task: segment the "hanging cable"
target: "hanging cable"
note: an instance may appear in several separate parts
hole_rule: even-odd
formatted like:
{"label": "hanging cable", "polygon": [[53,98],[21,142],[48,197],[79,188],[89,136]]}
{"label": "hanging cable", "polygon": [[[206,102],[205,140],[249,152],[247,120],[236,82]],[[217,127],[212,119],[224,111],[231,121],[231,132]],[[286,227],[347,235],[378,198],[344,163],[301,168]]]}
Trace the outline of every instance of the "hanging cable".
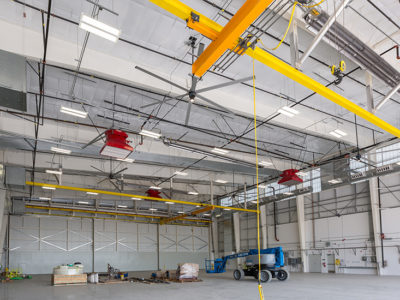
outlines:
{"label": "hanging cable", "polygon": [[294,2],[291,14],[289,21],[289,23],[283,37],[282,38],[276,47],[272,48],[269,48],[264,45],[261,39],[259,39],[259,41],[266,50],[268,50],[273,51],[278,49],[286,38],[287,35],[291,26],[293,19],[296,6],[297,5],[299,5],[305,8],[312,8],[318,6],[324,2],[326,1],[324,0],[322,0],[318,3],[313,5],[307,6],[300,3],[296,1],[297,2]]}
{"label": "hanging cable", "polygon": [[258,286],[260,298],[260,300],[264,300],[264,297],[261,282],[261,271],[260,266],[261,268],[260,239],[260,220],[259,197],[259,178],[258,161],[258,157],[257,134],[257,122],[256,111],[255,76],[255,65],[254,56],[253,58],[253,95],[254,117],[254,124],[255,146],[255,152],[256,174],[256,179],[257,201],[257,237],[258,259]]}

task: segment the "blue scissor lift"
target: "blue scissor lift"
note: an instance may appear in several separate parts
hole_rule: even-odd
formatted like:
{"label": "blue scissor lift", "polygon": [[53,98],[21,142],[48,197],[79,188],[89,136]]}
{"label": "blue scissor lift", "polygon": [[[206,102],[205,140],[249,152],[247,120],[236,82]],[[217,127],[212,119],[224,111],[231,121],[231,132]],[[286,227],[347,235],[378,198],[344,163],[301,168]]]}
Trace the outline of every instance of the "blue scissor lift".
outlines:
{"label": "blue scissor lift", "polygon": [[[206,273],[222,273],[226,272],[226,264],[228,260],[237,258],[254,256],[253,259],[246,262],[246,266],[242,269],[235,269],[233,275],[235,280],[240,280],[247,276],[252,276],[258,279],[259,271],[260,268],[260,282],[269,282],[272,278],[276,278],[281,281],[287,280],[289,277],[289,272],[284,267],[284,257],[282,247],[276,247],[274,248],[260,249],[261,261],[261,265],[258,264],[258,249],[252,249],[246,252],[237,253],[213,260],[206,260],[205,263]],[[267,255],[274,255],[275,261],[273,264],[269,263],[265,263]]]}

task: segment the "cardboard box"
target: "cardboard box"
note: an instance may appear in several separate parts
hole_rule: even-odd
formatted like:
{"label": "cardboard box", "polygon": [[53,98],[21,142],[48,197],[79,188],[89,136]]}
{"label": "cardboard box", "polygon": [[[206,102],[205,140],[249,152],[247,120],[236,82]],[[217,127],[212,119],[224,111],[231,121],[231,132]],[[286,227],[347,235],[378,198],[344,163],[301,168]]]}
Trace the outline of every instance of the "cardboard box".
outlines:
{"label": "cardboard box", "polygon": [[52,275],[52,284],[55,285],[60,285],[79,284],[87,284],[87,274],[82,274],[78,275]]}

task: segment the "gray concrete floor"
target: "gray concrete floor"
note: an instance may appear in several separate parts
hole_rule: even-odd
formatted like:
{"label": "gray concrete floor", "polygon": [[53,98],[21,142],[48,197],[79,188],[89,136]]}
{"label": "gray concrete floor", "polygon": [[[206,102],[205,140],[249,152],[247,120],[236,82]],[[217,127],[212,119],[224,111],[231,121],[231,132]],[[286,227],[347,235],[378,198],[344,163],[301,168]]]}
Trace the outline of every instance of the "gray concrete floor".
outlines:
{"label": "gray concrete floor", "polygon": [[[231,272],[223,274],[200,274],[204,282],[188,283],[154,284],[150,285],[139,283],[130,283],[99,285],[52,287],[50,283],[50,275],[36,275],[30,280],[16,281],[0,285],[0,299],[5,300],[45,300],[50,299],[54,300],[63,299],[73,300],[108,299],[133,299],[192,300],[227,299],[239,300],[258,299],[258,290],[256,281],[252,278],[241,281],[233,280]],[[325,300],[332,299],[369,300],[400,299],[400,277],[381,277],[366,275],[320,274],[302,274],[292,273],[289,281],[283,282],[273,280],[269,283],[263,284],[265,299],[321,299]],[[151,272],[139,273],[131,273],[132,276],[149,276]]]}

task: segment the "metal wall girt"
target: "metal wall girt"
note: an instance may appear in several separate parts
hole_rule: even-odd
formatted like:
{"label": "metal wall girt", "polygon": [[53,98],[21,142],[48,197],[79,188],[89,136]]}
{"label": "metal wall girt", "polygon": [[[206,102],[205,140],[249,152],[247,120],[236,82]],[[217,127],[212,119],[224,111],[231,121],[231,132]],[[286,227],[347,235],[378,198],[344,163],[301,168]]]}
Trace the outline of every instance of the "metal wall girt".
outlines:
{"label": "metal wall girt", "polygon": [[216,39],[210,44],[192,65],[192,73],[197,76],[200,77],[212,66],[235,41],[237,41],[240,36],[274,0],[247,0],[237,12],[223,28]]}
{"label": "metal wall girt", "polygon": [[[257,47],[254,49],[248,48],[245,53],[251,57],[275,70],[333,102],[339,105],[378,127],[391,134],[400,138],[400,130],[386,122],[337,93],[333,91],[301,72],[282,61],[266,51]],[[221,32],[223,27],[215,22],[191,9],[186,5],[177,0],[176,1],[168,0],[148,0],[165,9],[171,13],[185,21],[189,20],[192,11],[200,16],[199,21],[202,24],[208,26],[217,32]],[[211,39],[216,37],[206,35],[207,31],[205,30],[200,33]]]}
{"label": "metal wall girt", "polygon": [[76,191],[87,192],[92,192],[100,194],[104,194],[108,195],[125,197],[132,198],[138,198],[146,200],[158,201],[163,202],[172,202],[180,204],[189,205],[199,206],[204,207],[219,208],[239,211],[243,211],[257,213],[258,211],[256,210],[240,208],[206,204],[197,202],[193,202],[178,200],[163,198],[159,198],[140,195],[131,194],[115,192],[103,190],[76,187],[59,185],[44,183],[26,181],[26,185],[34,186],[49,187],[60,189]]}

